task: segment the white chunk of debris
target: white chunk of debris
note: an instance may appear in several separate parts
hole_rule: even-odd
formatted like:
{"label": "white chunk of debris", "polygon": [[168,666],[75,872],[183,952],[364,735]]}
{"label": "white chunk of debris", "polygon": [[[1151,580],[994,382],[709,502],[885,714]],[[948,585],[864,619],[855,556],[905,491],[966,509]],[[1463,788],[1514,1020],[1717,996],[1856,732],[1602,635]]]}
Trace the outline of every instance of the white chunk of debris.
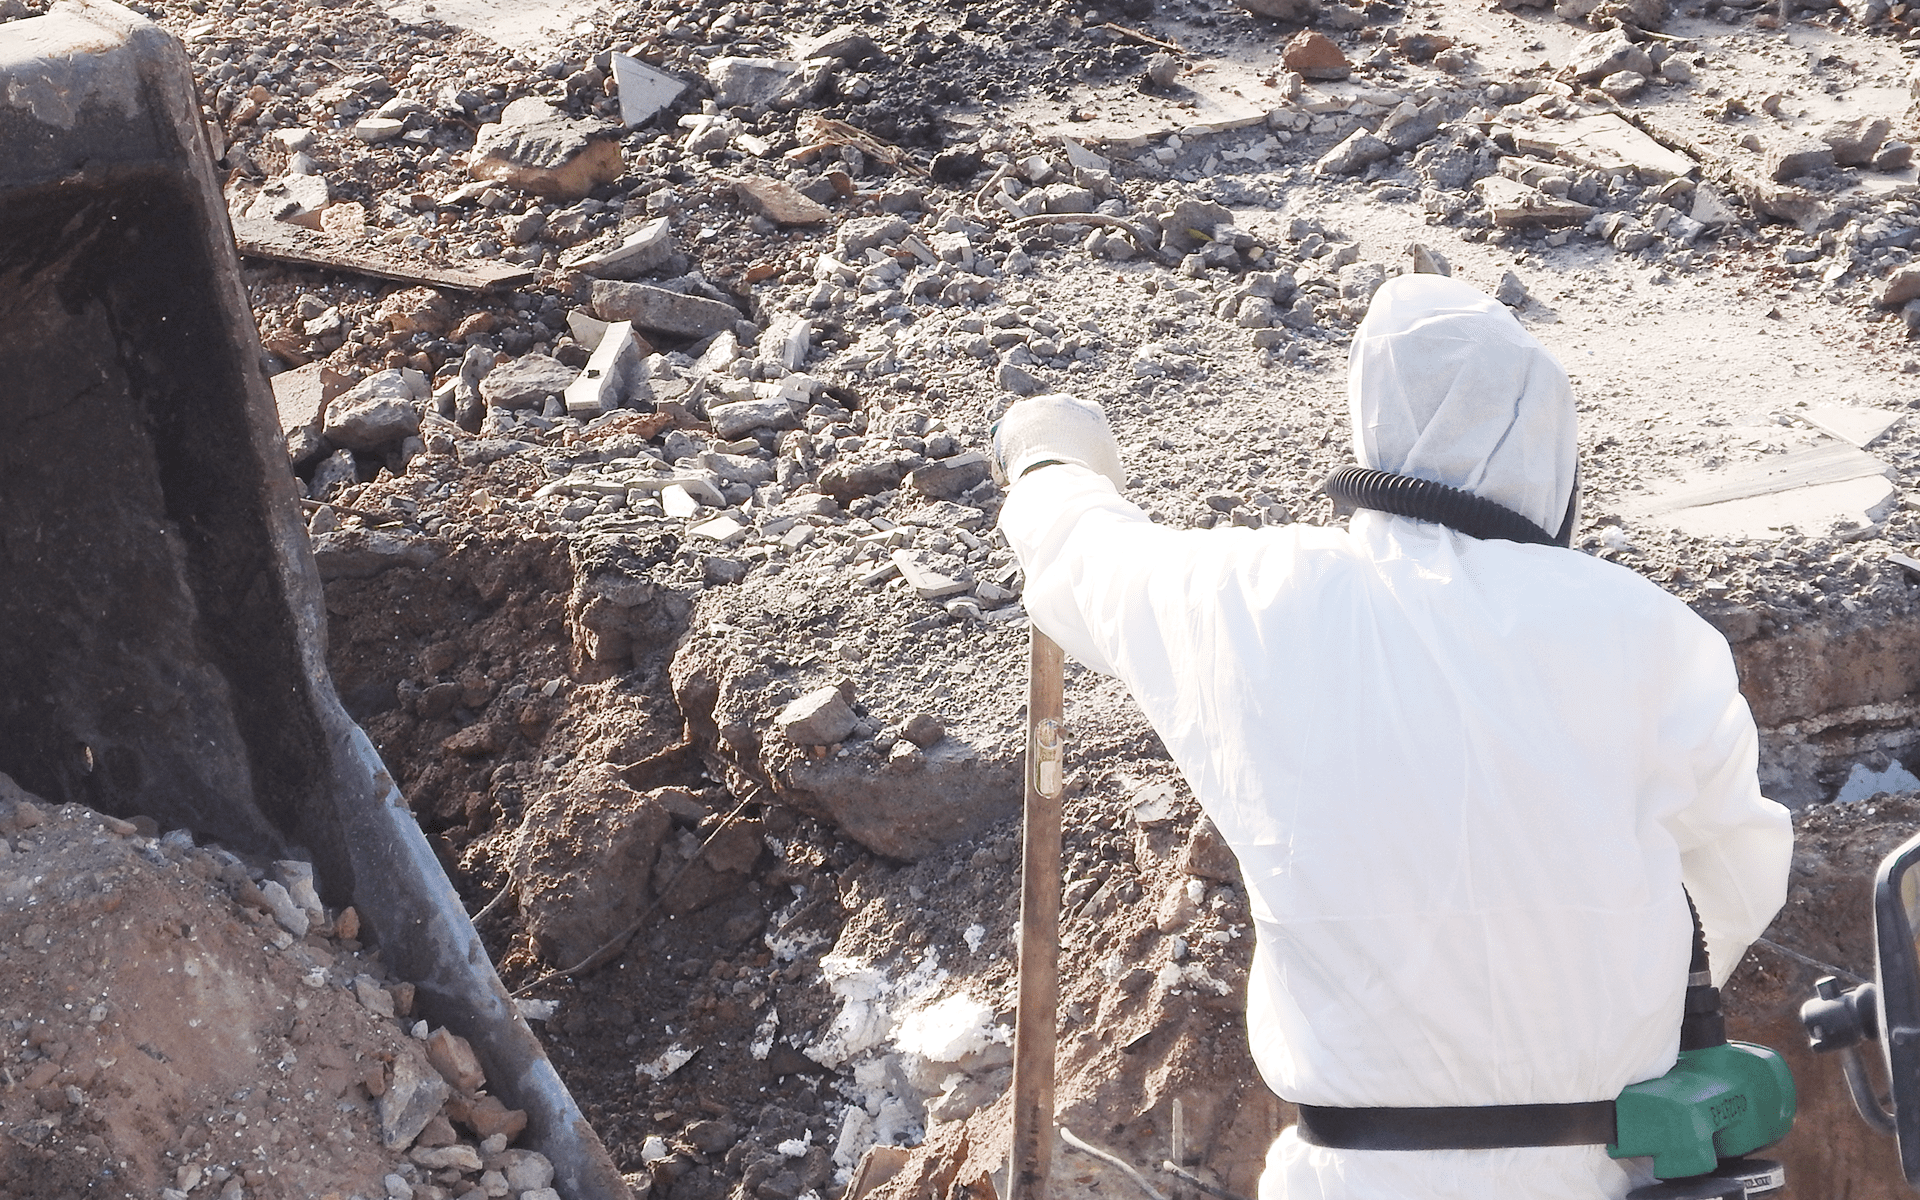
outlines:
{"label": "white chunk of debris", "polygon": [[970,952],[978,952],[985,939],[987,931],[983,925],[976,923],[971,925],[964,931],[963,938]]}
{"label": "white chunk of debris", "polygon": [[777,1007],[770,1007],[766,1015],[755,1028],[749,1047],[752,1057],[757,1061],[764,1061],[769,1057],[779,1026],[779,1016]]}
{"label": "white chunk of debris", "polygon": [[676,1042],[653,1060],[639,1065],[636,1069],[638,1074],[657,1082],[670,1076],[676,1072],[695,1056],[698,1051],[697,1047],[690,1049]]}

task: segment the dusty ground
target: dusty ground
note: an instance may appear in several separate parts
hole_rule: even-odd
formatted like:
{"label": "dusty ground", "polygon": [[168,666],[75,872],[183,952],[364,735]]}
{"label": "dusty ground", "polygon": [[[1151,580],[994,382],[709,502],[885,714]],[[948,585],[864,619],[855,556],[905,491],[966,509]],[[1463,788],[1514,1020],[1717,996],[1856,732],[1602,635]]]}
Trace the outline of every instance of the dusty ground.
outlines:
{"label": "dusty ground", "polygon": [[[1880,115],[1909,137],[1906,7],[1765,8],[1722,1],[1630,14],[1637,45],[1679,65],[1618,99],[1564,70],[1610,14],[1441,3],[1330,5],[1302,25],[1211,3],[953,4],[911,13],[855,4],[593,5],[168,3],[143,9],[188,42],[236,212],[291,172],[327,180],[322,223],[345,254],[451,265],[525,264],[535,282],[487,296],[249,260],[246,280],[273,373],[418,369],[438,391],[414,437],[344,451],[315,411],[285,409],[326,588],[335,681],[395,774],[564,1076],[635,1189],[678,1199],[841,1197],[874,1145],[925,1148],[873,1157],[864,1184],[906,1197],[973,1188],[1001,1155],[1017,902],[1017,757],[1025,639],[1017,568],[991,533],[1000,493],[963,459],[1015,393],[1060,386],[1104,401],[1119,430],[1136,497],[1161,520],[1184,526],[1338,520],[1317,482],[1345,460],[1343,353],[1369,292],[1421,242],[1515,311],[1567,363],[1582,404],[1586,515],[1575,542],[1669,585],[1729,633],[1765,736],[1768,789],[1805,809],[1800,879],[1777,939],[1858,971],[1868,966],[1865,876],[1915,825],[1911,801],[1822,805],[1856,766],[1887,772],[1914,746],[1911,622],[1920,522],[1896,488],[1798,494],[1779,512],[1669,511],[1659,497],[1838,442],[1825,409],[1906,411],[1920,366],[1899,298],[1882,304],[1920,225],[1910,165],[1834,166],[1772,180],[1778,153],[1841,119]],[[63,810],[6,834],[0,1013],[8,1022],[0,1190],[26,1195],[525,1195],[534,1177],[430,1167],[382,1143],[377,1096],[423,1040],[351,993],[357,975],[405,991],[339,936],[295,938],[247,903],[273,869]],[[1167,1157],[1243,1196],[1287,1111],[1253,1077],[1238,1019],[1249,940],[1244,893],[1152,735],[1113,684],[1072,671],[1060,1121],[1150,1171]],[[659,356],[631,409],[591,420],[536,396],[530,408],[467,409],[453,381],[475,346],[491,371],[543,354],[578,370],[595,335],[593,280],[565,263],[665,217],[675,256],[642,278],[736,306],[737,327],[698,336],[643,329]],[[661,115],[618,135],[619,173],[576,201],[468,185],[475,132],[530,95],[584,123],[620,112],[605,77],[618,50],[690,85]],[[1844,1110],[1831,1065],[1798,1056],[1807,1117],[1786,1147],[1799,1197],[1896,1195],[1891,1152]],[[1685,183],[1525,154],[1512,129],[1618,111],[1692,159]],[[720,57],[776,57],[844,22],[868,34],[807,98],[723,112],[710,81]],[[1736,1024],[1783,1048],[1813,972],[1758,950],[1732,992]],[[1542,196],[1590,204],[1592,216],[1558,227],[1505,224],[1474,187],[1506,164]],[[1417,143],[1349,173],[1315,163],[1407,102],[1439,120]],[[794,428],[714,434],[715,407],[798,379]],[[1356,68],[1346,81],[1290,79],[1280,49],[1304,26],[1329,34]],[[822,746],[787,731],[785,705],[838,686],[851,720]],[[823,207],[802,222],[756,213],[737,179],[784,180]],[[1133,1184],[1076,1151],[1061,1152],[1067,1191],[1130,1195]],[[1870,448],[1903,489],[1920,433],[1898,422]],[[722,491],[689,518],[644,481],[672,474]],[[961,586],[931,599],[887,569],[898,550]],[[211,999],[162,976],[194,961],[239,984]],[[450,1119],[429,1138],[505,1166],[477,1130]],[[406,132],[363,142],[356,124],[383,111]],[[799,319],[811,322],[796,361],[780,358]],[[959,482],[905,482],[945,462]],[[1062,135],[1106,161],[1075,166]]]}

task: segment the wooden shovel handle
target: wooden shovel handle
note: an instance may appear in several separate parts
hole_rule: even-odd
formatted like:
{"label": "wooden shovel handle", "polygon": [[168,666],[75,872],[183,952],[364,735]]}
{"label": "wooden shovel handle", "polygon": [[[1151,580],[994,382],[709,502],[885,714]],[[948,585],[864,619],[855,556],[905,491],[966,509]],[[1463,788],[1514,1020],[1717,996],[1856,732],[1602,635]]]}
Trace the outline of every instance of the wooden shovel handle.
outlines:
{"label": "wooden shovel handle", "polygon": [[1047,1200],[1054,1141],[1054,1072],[1057,1030],[1059,929],[1061,902],[1062,801],[1064,787],[1063,652],[1048,636],[1033,627],[1030,649],[1018,993],[1014,1055],[1012,1137],[1008,1200]]}

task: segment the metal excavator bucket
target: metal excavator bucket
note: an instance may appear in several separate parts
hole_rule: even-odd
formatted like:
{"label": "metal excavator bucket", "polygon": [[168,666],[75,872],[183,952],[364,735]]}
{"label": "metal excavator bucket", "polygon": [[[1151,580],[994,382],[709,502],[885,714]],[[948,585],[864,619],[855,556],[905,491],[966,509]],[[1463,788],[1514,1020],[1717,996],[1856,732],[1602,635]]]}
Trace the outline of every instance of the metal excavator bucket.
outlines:
{"label": "metal excavator bucket", "polygon": [[355,905],[388,963],[417,986],[425,1014],[473,1042],[496,1094],[531,1117],[526,1143],[554,1160],[561,1192],[574,1200],[628,1197],[620,1175],[504,990],[453,889],[363,732],[343,713],[326,670],[321,588],[309,551],[185,51],[159,27],[114,4],[60,2],[49,15],[0,24],[0,770],[43,797],[126,817],[143,815],[249,853],[311,859],[328,902]]}

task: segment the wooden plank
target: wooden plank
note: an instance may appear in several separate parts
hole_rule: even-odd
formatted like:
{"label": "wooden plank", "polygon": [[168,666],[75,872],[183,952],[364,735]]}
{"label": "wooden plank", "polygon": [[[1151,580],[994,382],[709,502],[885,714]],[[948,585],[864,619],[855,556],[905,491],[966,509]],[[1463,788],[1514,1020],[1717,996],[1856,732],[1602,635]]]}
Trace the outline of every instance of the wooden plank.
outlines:
{"label": "wooden plank", "polygon": [[1834,441],[1767,457],[1726,472],[1706,484],[1650,497],[1642,505],[1647,513],[1659,513],[1783,492],[1814,485],[1847,481],[1872,475],[1884,475],[1892,469],[1885,461],[1844,442]]}
{"label": "wooden plank", "polygon": [[236,247],[243,256],[461,291],[478,292],[515,286],[534,280],[538,271],[523,266],[489,262],[461,268],[440,266],[392,254],[386,246],[368,242],[345,245],[312,230],[278,221],[243,217],[232,218]]}

